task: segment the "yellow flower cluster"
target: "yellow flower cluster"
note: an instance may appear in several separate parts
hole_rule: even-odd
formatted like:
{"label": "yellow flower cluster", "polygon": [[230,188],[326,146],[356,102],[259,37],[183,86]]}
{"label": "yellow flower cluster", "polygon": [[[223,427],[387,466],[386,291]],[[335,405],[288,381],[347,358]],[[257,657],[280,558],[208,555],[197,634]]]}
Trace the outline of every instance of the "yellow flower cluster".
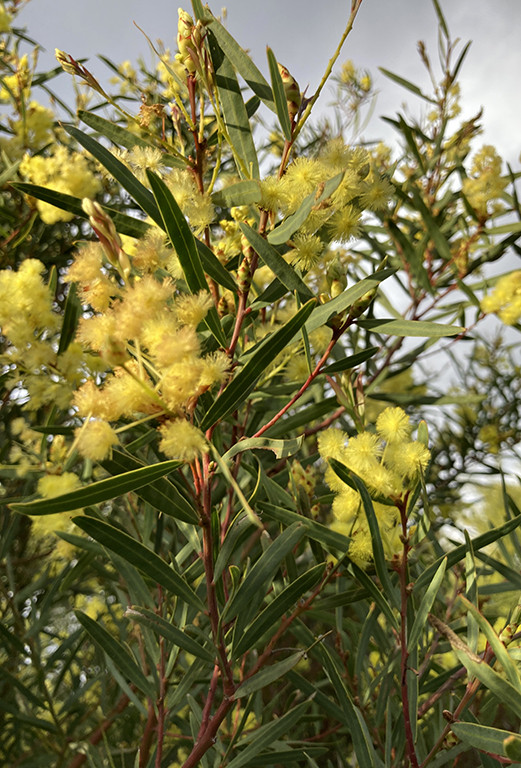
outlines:
{"label": "yellow flower cluster", "polygon": [[469,175],[463,182],[462,189],[470,204],[477,212],[480,217],[485,218],[498,212],[501,208],[498,201],[507,185],[507,179],[501,177],[502,160],[492,145],[484,145],[480,151],[474,156]]}
{"label": "yellow flower cluster", "polygon": [[12,19],[12,15],[8,12],[3,4],[0,7],[0,33],[4,33],[9,31],[11,27]]}
{"label": "yellow flower cluster", "polygon": [[194,228],[197,234],[203,232],[205,228],[211,224],[214,218],[214,207],[208,194],[202,194],[197,187],[193,174],[189,171],[178,169],[173,169],[164,180],[171,190],[175,198],[177,203]]}
{"label": "yellow flower cluster", "polygon": [[0,326],[2,335],[8,340],[2,355],[2,363],[10,367],[11,373],[7,385],[9,389],[20,388],[26,401],[25,408],[35,410],[51,402],[60,408],[67,408],[74,389],[81,379],[84,356],[80,345],[72,343],[61,355],[57,354],[56,338],[61,324],[61,318],[53,309],[50,289],[43,281],[44,264],[35,259],[28,259],[22,262],[17,272],[8,269],[0,271]]}
{"label": "yellow flower cluster", "polygon": [[368,152],[361,148],[352,149],[346,146],[342,140],[332,140],[319,158],[299,157],[291,163],[281,179],[271,175],[261,182],[261,207],[270,212],[287,216],[294,213],[308,195],[319,192],[325,182],[343,172],[343,179],[329,198],[314,206],[306,220],[294,237],[297,260],[304,269],[309,269],[317,263],[323,248],[315,233],[325,225],[330,240],[345,243],[358,234],[364,209],[377,210],[384,208],[392,191],[388,181],[371,169],[371,158]]}
{"label": "yellow flower cluster", "polygon": [[29,96],[31,79],[32,75],[27,54],[16,60],[16,67],[14,73],[6,76],[2,78],[2,86],[0,89],[0,101],[7,102],[11,101],[18,102],[22,97],[25,101]]}
{"label": "yellow flower cluster", "polygon": [[[48,157],[40,155],[32,156],[26,153],[20,165],[20,173],[30,182],[53,190],[80,198],[93,197],[101,190],[101,183],[99,179],[93,172],[86,157],[79,153],[69,151],[65,146],[56,146]],[[43,201],[37,200],[36,205],[41,218],[47,224],[53,224],[60,221],[69,221],[73,218],[72,214]]]}
{"label": "yellow flower cluster", "polygon": [[167,418],[160,428],[162,450],[169,457],[190,461],[205,449],[204,437],[183,417],[192,411],[200,395],[215,384],[223,381],[228,368],[228,357],[219,351],[202,357],[197,329],[212,305],[211,296],[205,292],[194,295],[177,293],[172,279],[159,280],[150,273],[121,285],[117,283],[102,260],[102,250],[90,248],[72,264],[69,278],[79,282],[83,295],[92,295],[94,283],[98,281],[93,303],[98,312],[80,320],[78,339],[82,345],[98,353],[109,368],[101,388],[92,379],[85,382],[75,393],[74,402],[78,413],[85,421],[76,433],[76,447],[84,456],[101,461],[119,440],[110,423],[123,419]]}
{"label": "yellow flower cluster", "polygon": [[9,124],[13,134],[10,139],[1,139],[1,146],[8,154],[11,160],[19,159],[25,149],[39,150],[51,141],[52,136],[51,132],[55,118],[51,110],[32,100],[25,108],[24,118],[9,119]]}
{"label": "yellow flower cluster", "polygon": [[521,316],[521,270],[517,270],[509,274],[503,275],[498,281],[492,293],[484,297],[481,302],[481,309],[486,313],[496,313],[503,323],[510,325],[516,324]]}
{"label": "yellow flower cluster", "polygon": [[[378,417],[376,424],[376,433],[365,431],[350,439],[341,430],[333,429],[327,430],[319,436],[318,442],[320,455],[326,459],[332,458],[343,464],[362,479],[372,496],[382,500],[372,502],[379,525],[386,558],[390,561],[399,557],[402,546],[400,539],[401,532],[400,515],[397,503],[405,500],[407,494],[415,485],[421,472],[426,468],[431,454],[424,444],[411,438],[412,428],[407,414],[399,407],[385,409]],[[326,471],[326,481],[337,494],[332,505],[333,520],[332,528],[351,538],[348,556],[361,567],[366,568],[371,563],[373,554],[369,527],[359,493],[341,480],[329,466]]]}

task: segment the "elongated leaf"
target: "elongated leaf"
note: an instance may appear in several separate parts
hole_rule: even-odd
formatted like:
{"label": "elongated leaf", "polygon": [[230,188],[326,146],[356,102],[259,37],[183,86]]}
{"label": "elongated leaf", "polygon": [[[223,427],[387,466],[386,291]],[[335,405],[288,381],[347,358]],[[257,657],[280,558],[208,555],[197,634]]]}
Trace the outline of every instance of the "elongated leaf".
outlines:
{"label": "elongated leaf", "polygon": [[313,294],[291,265],[279,254],[267,240],[245,223],[241,222],[239,226],[250,244],[259,255],[264,262],[275,274],[283,285],[291,292],[297,292],[301,300],[305,302],[314,297]]}
{"label": "elongated leaf", "polygon": [[299,207],[296,212],[289,216],[278,226],[268,234],[268,241],[274,245],[281,245],[288,241],[291,237],[307,219],[313,208],[329,198],[335,191],[343,180],[344,174],[343,172],[331,178],[322,186],[317,188],[317,190],[306,197]]}
{"label": "elongated leaf", "polygon": [[305,535],[319,542],[325,546],[328,551],[333,550],[333,553],[346,552],[349,547],[350,539],[343,535],[316,521],[306,518],[288,509],[283,508],[267,502],[260,501],[256,504],[267,516],[280,522],[285,525],[289,525],[299,521],[305,530]]}
{"label": "elongated leaf", "polygon": [[210,277],[220,285],[234,292],[237,290],[236,281],[223,265],[220,262],[209,247],[199,239],[195,239],[197,248],[203,269]]}
{"label": "elongated leaf", "polygon": [[133,658],[123,645],[114,639],[110,633],[99,623],[81,611],[74,611],[79,622],[90,636],[112,660],[123,676],[135,685],[147,696],[154,700],[156,693],[153,685],[147,679],[142,671]]}
{"label": "elongated leaf", "polygon": [[81,145],[97,159],[131,196],[142,209],[158,226],[162,227],[162,219],[158,208],[150,191],[107,149],[93,138],[74,126],[63,124],[64,129]]}
{"label": "elongated leaf", "polygon": [[140,607],[134,606],[126,610],[125,615],[129,618],[142,624],[189,653],[210,662],[214,660],[215,654],[211,653],[208,649],[202,646],[180,629],[174,626],[153,611]]}
{"label": "elongated leaf", "polygon": [[395,336],[408,336],[436,338],[448,336],[452,336],[464,333],[466,329],[458,326],[452,326],[431,322],[423,321],[386,319],[361,319],[356,322],[361,327],[379,333],[383,333]]}
{"label": "elongated leaf", "polygon": [[379,347],[371,346],[367,348],[367,349],[344,358],[329,365],[322,369],[322,373],[329,375],[334,373],[352,369],[374,356],[379,351]]}
{"label": "elongated leaf", "polygon": [[54,734],[58,734],[58,727],[51,721],[39,718],[26,714],[21,711],[19,706],[16,706],[5,701],[0,700],[0,710],[7,712],[17,721],[24,723],[33,728],[39,729]]}
{"label": "elongated leaf", "polygon": [[504,744],[505,740],[513,739],[521,746],[521,736],[515,733],[475,723],[457,722],[450,726],[456,736],[470,746],[477,749],[506,757],[509,757],[505,749]]}
{"label": "elongated leaf", "polygon": [[[479,601],[478,582],[476,565],[476,561],[469,532],[466,528],[464,532],[467,549],[465,557],[465,568],[466,596],[474,605],[479,606]],[[467,614],[467,643],[473,652],[477,652],[478,647],[479,631],[478,623],[470,610]]]}
{"label": "elongated leaf", "polygon": [[356,302],[360,298],[370,291],[377,287],[380,282],[395,274],[395,269],[390,268],[379,271],[368,277],[363,279],[330,301],[316,308],[306,325],[306,329],[308,333],[326,324],[333,317],[344,312]]}
{"label": "elongated leaf", "polygon": [[425,95],[419,87],[402,77],[382,67],[378,67],[381,72],[390,79],[395,82],[399,85],[410,91],[421,98],[433,104],[437,103],[432,99]]}
{"label": "elongated leaf", "polygon": [[460,594],[460,599],[483,633],[495,654],[497,660],[502,666],[508,679],[513,686],[521,690],[521,680],[515,664],[512,660],[505,646],[501,641],[491,625],[472,602]]}
{"label": "elongated leaf", "polygon": [[[477,678],[488,689],[496,696],[501,704],[512,712],[517,718],[521,717],[521,692],[518,687],[515,687],[496,672],[486,663],[471,657],[465,650],[453,645],[453,649],[461,662],[467,669],[469,673]],[[448,640],[452,643],[450,636]]]}
{"label": "elongated leaf", "polygon": [[[503,524],[472,539],[472,544],[474,552],[490,544],[507,535],[521,524],[521,515],[518,515]],[[445,555],[444,555],[427,568],[418,578],[415,583],[414,590],[421,591],[423,587],[431,581]],[[467,544],[462,544],[457,547],[447,554],[447,568],[450,568],[464,558],[467,550]]]}
{"label": "elongated leaf", "polygon": [[[282,736],[287,733],[300,721],[310,703],[306,701],[287,712],[279,718],[275,719],[258,729],[257,734],[243,750],[227,764],[227,768],[239,768],[250,763],[251,758],[256,757],[265,749],[268,748]],[[244,742],[239,742],[237,748],[241,747]]]}
{"label": "elongated leaf", "polygon": [[214,17],[212,17],[207,26],[211,30],[223,51],[225,52],[227,57],[249,86],[259,99],[272,111],[276,114],[276,110],[272,91],[268,83],[251,59],[220,22]]}
{"label": "elongated leaf", "polygon": [[358,764],[368,768],[378,768],[379,764],[367,726],[360,710],[354,703],[344,682],[338,671],[331,655],[326,647],[322,646],[320,650],[320,655],[323,661],[325,669],[344,714],[344,721],[349,727]]}
{"label": "elongated leaf", "polygon": [[291,128],[291,122],[288,110],[287,100],[281,76],[279,70],[277,60],[272,50],[268,46],[267,51],[267,55],[271,81],[276,110],[282,130],[284,136],[287,141],[290,141],[292,133]]}
{"label": "elongated leaf", "polygon": [[14,511],[29,515],[44,515],[70,511],[101,503],[142,487],[169,473],[179,466],[179,462],[170,460],[149,466],[145,466],[113,477],[102,480],[66,494],[49,499],[39,499],[35,501],[20,503],[14,503],[10,505]]}
{"label": "elongated leaf", "polygon": [[281,677],[286,675],[305,655],[305,651],[300,651],[290,655],[290,656],[282,661],[272,664],[263,668],[256,674],[241,684],[236,691],[233,698],[239,699],[265,687],[269,685]]}
{"label": "elongated leaf", "polygon": [[214,402],[203,419],[201,426],[202,431],[207,429],[213,424],[229,415],[239,404],[244,403],[246,398],[254,388],[257,381],[277,355],[290,343],[309,317],[314,307],[314,301],[310,301],[301,308],[284,326],[267,338],[265,343],[254,353],[244,367]]}
{"label": "elongated leaf", "polygon": [[[114,143],[124,147],[129,150],[136,146],[147,148],[155,148],[155,146],[140,137],[117,124],[104,118],[97,114],[79,109],[78,114],[79,119],[91,128],[109,139]],[[187,162],[182,159],[162,151],[161,163],[169,167],[187,168]]]}
{"label": "elongated leaf", "polygon": [[212,194],[212,201],[219,206],[228,207],[246,205],[260,202],[262,197],[259,181],[255,180],[244,180],[233,184],[232,184]]}
{"label": "elongated leaf", "polygon": [[[186,220],[173,195],[164,182],[154,173],[147,171],[147,175],[162,218],[161,226],[165,228],[176,251],[187,283],[192,293],[202,291],[209,292],[208,287],[195,239]],[[226,342],[215,307],[211,307],[206,316],[205,323],[220,345],[225,345]]]}
{"label": "elongated leaf", "polygon": [[[199,520],[190,503],[183,497],[174,484],[162,476],[152,483],[142,487],[136,491],[136,495],[146,501],[165,514],[191,524],[198,524]],[[121,451],[114,450],[111,459],[103,461],[103,467],[113,475],[135,470],[144,466],[138,459]]]}
{"label": "elongated leaf", "polygon": [[73,283],[70,285],[65,304],[62,327],[60,336],[60,340],[58,350],[58,356],[64,353],[67,349],[70,343],[73,339],[75,335],[78,323],[82,310],[81,304],[77,296],[77,290],[75,284]]}
{"label": "elongated leaf", "polygon": [[385,559],[382,540],[378,523],[371,498],[364,483],[355,473],[347,469],[345,465],[331,458],[329,462],[333,470],[338,477],[349,485],[354,484],[360,495],[369,527],[370,531],[373,551],[374,564],[385,595],[389,599],[397,606],[398,604],[398,595],[390,580],[387,563]]}
{"label": "elongated leaf", "polygon": [[230,148],[234,155],[238,171],[241,177],[246,179],[259,178],[259,171],[258,160],[248,115],[238,81],[233,66],[226,53],[220,46],[211,26],[207,27],[209,48],[215,75],[215,83],[218,89],[224,117],[231,144]]}
{"label": "elongated leaf", "polygon": [[233,657],[238,658],[255,645],[269,629],[277,626],[278,621],[306,592],[317,584],[324,571],[323,565],[319,564],[300,576],[286,587],[255,619],[241,636],[233,650]]}
{"label": "elongated leaf", "polygon": [[[79,198],[44,187],[24,182],[16,182],[11,185],[23,193],[67,211],[80,218],[87,219],[88,217],[82,208],[82,202]],[[143,236],[149,228],[149,225],[145,222],[120,213],[102,205],[103,210],[110,215],[118,232],[129,236],[138,238]]]}
{"label": "elongated leaf", "polygon": [[261,437],[259,438],[248,438],[239,441],[229,449],[223,457],[223,461],[228,461],[240,452],[257,449],[264,449],[272,451],[277,459],[285,458],[293,455],[301,449],[304,438],[300,437],[286,440],[279,440]]}
{"label": "elongated leaf", "polygon": [[412,649],[418,641],[421,633],[426,625],[427,618],[442,582],[445,574],[448,559],[444,558],[440,564],[428,588],[425,592],[419,606],[413,623],[409,633],[408,642],[408,647]]}
{"label": "elongated leaf", "polygon": [[[390,605],[385,596],[368,574],[353,562],[350,563],[351,567],[353,571],[355,578],[364,589],[366,594],[372,598],[380,610],[394,628],[398,631],[398,625],[396,617]],[[344,597],[337,603],[342,606],[348,602],[344,592]],[[325,607],[333,602],[331,598],[331,603],[326,604],[322,600],[319,606]],[[353,598],[359,596],[360,592],[356,591],[353,595],[351,591]],[[335,596],[339,598],[342,594]]]}
{"label": "elongated leaf", "polygon": [[264,600],[267,587],[286,556],[300,541],[305,532],[304,527],[300,522],[296,522],[284,531],[263,553],[253,566],[225,608],[225,614],[228,621],[239,614],[243,625],[246,625],[258,606]]}
{"label": "elongated leaf", "polygon": [[104,521],[85,516],[76,516],[72,521],[98,542],[126,560],[148,577],[199,610],[204,610],[204,605],[189,585],[178,573],[153,551],[127,534]]}

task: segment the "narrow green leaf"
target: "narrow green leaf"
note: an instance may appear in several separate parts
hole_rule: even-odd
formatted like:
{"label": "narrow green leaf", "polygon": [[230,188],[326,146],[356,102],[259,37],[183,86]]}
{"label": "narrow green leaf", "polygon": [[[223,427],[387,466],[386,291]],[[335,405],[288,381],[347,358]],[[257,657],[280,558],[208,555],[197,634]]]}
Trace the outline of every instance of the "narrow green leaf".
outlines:
{"label": "narrow green leaf", "polygon": [[64,354],[75,335],[79,319],[82,311],[82,307],[77,295],[77,290],[75,284],[71,282],[66,300],[64,310],[63,320],[58,349],[58,355]]}
{"label": "narrow green leaf", "polygon": [[258,160],[248,115],[233,65],[219,44],[210,24],[207,28],[207,36],[211,58],[215,74],[215,83],[218,90],[224,117],[231,144],[230,148],[234,155],[238,171],[241,177],[246,179],[259,178],[259,171]]}
{"label": "narrow green leaf", "polygon": [[[499,539],[507,535],[521,524],[521,515],[518,515],[505,523],[472,539],[472,544],[474,551],[478,550],[493,543]],[[427,568],[416,580],[414,589],[420,591],[430,582],[440,565],[445,556],[445,554]],[[468,545],[462,544],[446,554],[447,562],[447,567],[449,569],[465,557]]]}
{"label": "narrow green leaf", "polygon": [[509,757],[505,748],[504,741],[513,739],[521,749],[521,736],[515,733],[475,723],[459,722],[451,724],[451,729],[456,735],[460,739],[471,747],[494,754]]}
{"label": "narrow green leaf", "polygon": [[237,289],[237,285],[235,279],[221,263],[214,254],[212,250],[203,242],[196,238],[196,245],[204,272],[206,273],[221,286],[227,288],[235,293]]}
{"label": "narrow green leaf", "polygon": [[367,347],[367,349],[344,358],[329,365],[322,369],[322,373],[327,375],[352,369],[374,356],[379,351],[379,347],[373,346]]}
{"label": "narrow green leaf", "polygon": [[26,714],[20,711],[20,707],[8,703],[8,702],[0,700],[0,710],[2,710],[9,713],[15,720],[34,728],[54,734],[58,734],[58,727],[52,722]]}
{"label": "narrow green leaf", "polygon": [[216,206],[227,207],[238,206],[259,203],[262,197],[259,181],[255,180],[244,180],[230,185],[212,194],[212,201]]}
{"label": "narrow green leaf", "polygon": [[263,668],[256,674],[242,683],[235,692],[233,698],[238,699],[251,694],[269,685],[281,677],[286,675],[305,655],[305,651],[300,651],[290,655],[290,656],[282,661],[272,664]]}
{"label": "narrow green leaf", "polygon": [[418,641],[421,633],[426,625],[427,619],[445,574],[448,559],[444,558],[436,571],[428,588],[425,592],[419,606],[411,628],[409,632],[408,641],[408,647],[412,649]]}
{"label": "narrow green leaf", "polygon": [[[174,484],[164,477],[160,477],[153,482],[142,487],[136,491],[136,495],[149,503],[164,514],[191,524],[198,524],[199,520],[191,504],[183,497]],[[102,462],[103,467],[116,477],[118,474],[136,470],[143,467],[143,463],[134,457],[121,451],[114,450],[111,458]]]}
{"label": "narrow green leaf", "polygon": [[304,528],[306,536],[320,542],[328,551],[332,550],[334,554],[346,552],[349,547],[350,539],[322,524],[291,511],[267,502],[260,501],[256,504],[267,516],[278,521],[285,525],[289,525],[299,521]]}
{"label": "narrow green leaf", "polygon": [[[271,721],[257,730],[256,735],[242,751],[227,764],[227,768],[242,768],[242,766],[249,764],[251,759],[258,756],[264,749],[268,748],[272,745],[283,735],[290,732],[293,727],[302,720],[305,711],[309,705],[309,701],[305,701],[278,718]],[[238,749],[244,745],[242,741],[237,744]]]}
{"label": "narrow green leaf", "polygon": [[270,628],[276,627],[279,620],[295,603],[303,597],[305,593],[317,584],[324,572],[324,566],[319,564],[300,576],[277,595],[271,603],[267,605],[240,637],[236,645],[233,649],[233,657],[238,658],[256,644]]}
{"label": "narrow green leaf", "polygon": [[365,768],[378,768],[376,753],[366,724],[360,709],[355,705],[343,680],[338,671],[331,655],[325,646],[320,646],[320,654],[327,674],[335,691],[338,700],[344,714],[344,721],[349,728],[358,763]]}
{"label": "narrow green leaf", "polygon": [[338,296],[330,301],[316,308],[306,325],[306,329],[308,333],[326,324],[333,317],[344,312],[369,291],[377,287],[382,281],[395,274],[396,270],[392,268],[388,268],[380,271],[376,271],[373,275],[363,279],[343,292]]}
{"label": "narrow green leaf", "polygon": [[313,208],[329,198],[338,188],[344,177],[344,171],[331,178],[323,185],[318,187],[317,190],[306,197],[299,207],[296,212],[289,216],[280,224],[268,234],[268,241],[274,245],[281,245],[287,242],[291,237],[307,219]]}
{"label": "narrow green leaf", "polygon": [[[67,211],[80,218],[87,219],[88,217],[82,208],[82,202],[79,198],[44,187],[24,182],[16,182],[11,185],[23,193]],[[118,232],[129,236],[138,238],[143,236],[149,228],[148,223],[120,213],[102,205],[103,210],[111,217]]]}
{"label": "narrow green leaf", "polygon": [[438,18],[439,25],[447,41],[451,40],[450,39],[450,35],[448,29],[447,24],[440,6],[438,0],[432,0],[435,8],[436,14]]}
{"label": "narrow green leaf", "polygon": [[[384,595],[369,575],[352,561],[350,565],[353,571],[355,578],[364,589],[368,596],[372,598],[380,610],[397,632],[399,629],[396,617],[389,603],[386,599]],[[326,607],[321,600],[320,606]],[[346,604],[343,602],[339,602],[339,605]]]}
{"label": "narrow green leaf", "polygon": [[81,611],[75,611],[76,617],[85,630],[90,636],[111,659],[126,679],[133,683],[136,687],[153,700],[155,700],[156,693],[154,687],[146,677],[131,655],[122,644],[115,640],[109,632],[99,623]]}
{"label": "narrow green leaf", "polygon": [[253,354],[242,369],[214,402],[204,417],[200,428],[204,431],[218,421],[223,419],[244,402],[247,397],[254,388],[257,381],[275,357],[290,343],[309,317],[314,307],[314,300],[306,304],[281,328],[267,338],[265,343]]}
{"label": "narrow green leaf", "polygon": [[[467,550],[465,557],[465,567],[466,595],[471,602],[475,605],[479,605],[478,583],[475,557],[471,539],[467,529],[465,529],[464,533]],[[477,652],[478,646],[479,632],[478,623],[470,610],[467,614],[467,644],[473,652]]]}
{"label": "narrow green leaf", "polygon": [[282,130],[284,136],[287,141],[291,141],[292,132],[291,127],[291,122],[288,110],[287,100],[281,76],[279,70],[277,60],[271,48],[267,47],[267,55],[271,81],[276,110]]}
{"label": "narrow green leaf", "polygon": [[[130,150],[136,146],[156,149],[155,145],[148,142],[137,135],[125,129],[121,126],[94,113],[83,110],[78,110],[78,118],[91,128],[116,144],[124,147]],[[182,159],[162,151],[161,163],[169,167],[177,167],[187,169],[187,162]]]}
{"label": "narrow green leaf", "polygon": [[185,632],[164,619],[153,611],[142,607],[132,606],[134,607],[126,609],[125,616],[153,630],[153,631],[189,653],[205,660],[211,662],[215,659],[215,654],[199,644]]}
{"label": "narrow green leaf", "polygon": [[362,328],[378,333],[383,333],[395,336],[411,336],[437,338],[448,336],[452,336],[464,333],[467,329],[457,326],[452,326],[426,321],[403,320],[387,319],[361,319],[356,322]]}
{"label": "narrow green leaf", "polygon": [[299,522],[294,523],[280,534],[275,540],[263,553],[253,566],[223,611],[228,621],[239,614],[242,622],[245,626],[258,607],[263,601],[269,584],[287,554],[299,543],[305,532],[304,526]]}
{"label": "narrow green leaf", "polygon": [[497,660],[502,666],[507,677],[511,684],[519,690],[521,690],[521,679],[515,664],[511,658],[508,651],[505,646],[501,641],[491,625],[472,602],[462,595],[459,595],[460,599],[483,633],[495,654]]}
{"label": "narrow green leaf", "polygon": [[226,29],[214,16],[206,26],[211,30],[223,51],[225,52],[227,57],[254,93],[272,112],[276,113],[276,110],[272,91],[268,83],[251,59]]}
{"label": "narrow green leaf", "polygon": [[334,459],[330,459],[329,462],[331,467],[337,476],[349,485],[354,484],[360,495],[369,527],[370,531],[373,551],[374,564],[385,596],[389,599],[397,606],[399,602],[397,593],[390,580],[388,569],[388,565],[385,558],[382,540],[378,523],[371,498],[364,483],[355,473],[351,471],[344,465]]}
{"label": "narrow green leaf", "polygon": [[298,293],[301,301],[305,302],[314,297],[313,294],[295,270],[275,249],[264,237],[254,230],[246,222],[241,222],[239,226],[252,247],[256,251],[263,261],[274,273],[280,281],[289,291]]}
{"label": "narrow green leaf", "polygon": [[[209,290],[205,276],[195,238],[185,218],[172,193],[166,185],[156,174],[147,170],[147,175],[162,218],[161,226],[166,230],[178,256],[186,281],[192,293]],[[215,307],[211,307],[206,316],[205,323],[220,345],[225,345],[226,342]]]}
{"label": "narrow green leaf", "polygon": [[499,702],[519,718],[521,717],[521,693],[519,687],[515,687],[496,672],[486,663],[471,657],[466,651],[453,644],[450,637],[449,638],[454,650],[462,664],[466,667],[468,672],[475,677],[498,698]]}
{"label": "narrow green leaf", "polygon": [[131,196],[142,209],[158,226],[162,227],[162,219],[151,192],[106,148],[92,137],[72,125],[63,124],[65,129],[74,139],[97,159]]}
{"label": "narrow green leaf", "polygon": [[101,544],[123,558],[151,579],[199,610],[205,610],[203,603],[184,579],[176,571],[154,552],[127,534],[104,521],[85,516],[78,516],[73,518],[74,523]]}
{"label": "narrow green leaf", "polygon": [[171,472],[179,466],[179,462],[173,461],[167,461],[143,467],[122,474],[93,483],[87,486],[63,495],[48,499],[39,499],[34,501],[22,503],[14,503],[9,506],[16,512],[31,515],[44,515],[75,510],[104,502],[142,487]]}
{"label": "narrow green leaf", "polygon": [[301,437],[285,440],[280,440],[262,437],[258,438],[248,438],[240,440],[222,456],[223,461],[228,461],[239,453],[250,450],[260,449],[264,449],[272,451],[277,459],[285,458],[294,455],[301,449],[304,439],[302,435]]}
{"label": "narrow green leaf", "polygon": [[6,168],[0,175],[0,188],[9,181],[16,176],[19,167],[21,163],[21,160],[18,160]]}
{"label": "narrow green leaf", "polygon": [[423,99],[433,104],[437,103],[433,99],[425,95],[420,88],[409,81],[396,74],[391,72],[385,68],[381,67],[377,67],[381,72],[390,79],[413,93]]}

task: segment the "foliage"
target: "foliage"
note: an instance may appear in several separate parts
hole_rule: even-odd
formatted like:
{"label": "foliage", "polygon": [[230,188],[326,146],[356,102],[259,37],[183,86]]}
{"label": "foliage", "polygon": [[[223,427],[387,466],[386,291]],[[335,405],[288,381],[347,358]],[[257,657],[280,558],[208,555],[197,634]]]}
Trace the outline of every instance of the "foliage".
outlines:
{"label": "foliage", "polygon": [[[401,138],[398,158],[386,146],[347,144],[347,132],[356,133],[374,96],[371,76],[346,61],[336,79],[338,101],[334,120],[311,122],[312,110],[332,71],[362,1],[354,0],[344,33],[315,94],[305,97],[293,75],[268,48],[269,82],[217,18],[195,0],[191,12],[179,10],[178,54],[159,49],[157,70],[103,59],[116,76],[109,89],[69,53],[57,51],[59,69],[37,72],[37,49],[16,24],[17,1],[0,6],[3,85],[0,310],[3,395],[1,456],[2,504],[0,635],[2,650],[0,755],[11,766],[209,766],[280,765],[368,767],[517,764],[520,759],[520,513],[503,473],[514,462],[519,435],[519,373],[515,345],[476,329],[488,313],[496,313],[511,337],[519,331],[519,272],[507,268],[520,232],[515,172],[506,173],[494,147],[476,147],[480,115],[458,126],[460,69],[467,50],[452,41],[437,0],[441,73],[437,78],[423,45],[419,52],[433,82],[432,94],[387,71],[428,109],[421,118],[387,117]],[[76,79],[79,110],[64,120],[35,99],[63,69]],[[470,494],[492,474],[502,482],[481,526]]]}

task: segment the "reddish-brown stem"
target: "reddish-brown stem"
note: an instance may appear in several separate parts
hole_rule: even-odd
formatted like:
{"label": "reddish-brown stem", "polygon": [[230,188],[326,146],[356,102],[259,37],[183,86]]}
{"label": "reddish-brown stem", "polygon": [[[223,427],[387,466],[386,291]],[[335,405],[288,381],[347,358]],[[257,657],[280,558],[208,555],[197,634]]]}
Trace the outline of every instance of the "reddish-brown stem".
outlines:
{"label": "reddish-brown stem", "polygon": [[230,698],[224,698],[214,715],[210,720],[205,731],[197,740],[190,754],[182,766],[182,768],[193,768],[198,765],[202,756],[213,746],[218,729],[228,713],[236,702]]}
{"label": "reddish-brown stem", "polygon": [[[298,391],[282,409],[268,422],[255,433],[254,437],[259,437],[279,420],[294,404],[306,391],[314,380],[320,373],[322,367],[327,360],[332,350],[341,334],[338,330],[333,336],[326,350],[312,372]],[[347,327],[347,324],[343,324],[342,331]]]}

